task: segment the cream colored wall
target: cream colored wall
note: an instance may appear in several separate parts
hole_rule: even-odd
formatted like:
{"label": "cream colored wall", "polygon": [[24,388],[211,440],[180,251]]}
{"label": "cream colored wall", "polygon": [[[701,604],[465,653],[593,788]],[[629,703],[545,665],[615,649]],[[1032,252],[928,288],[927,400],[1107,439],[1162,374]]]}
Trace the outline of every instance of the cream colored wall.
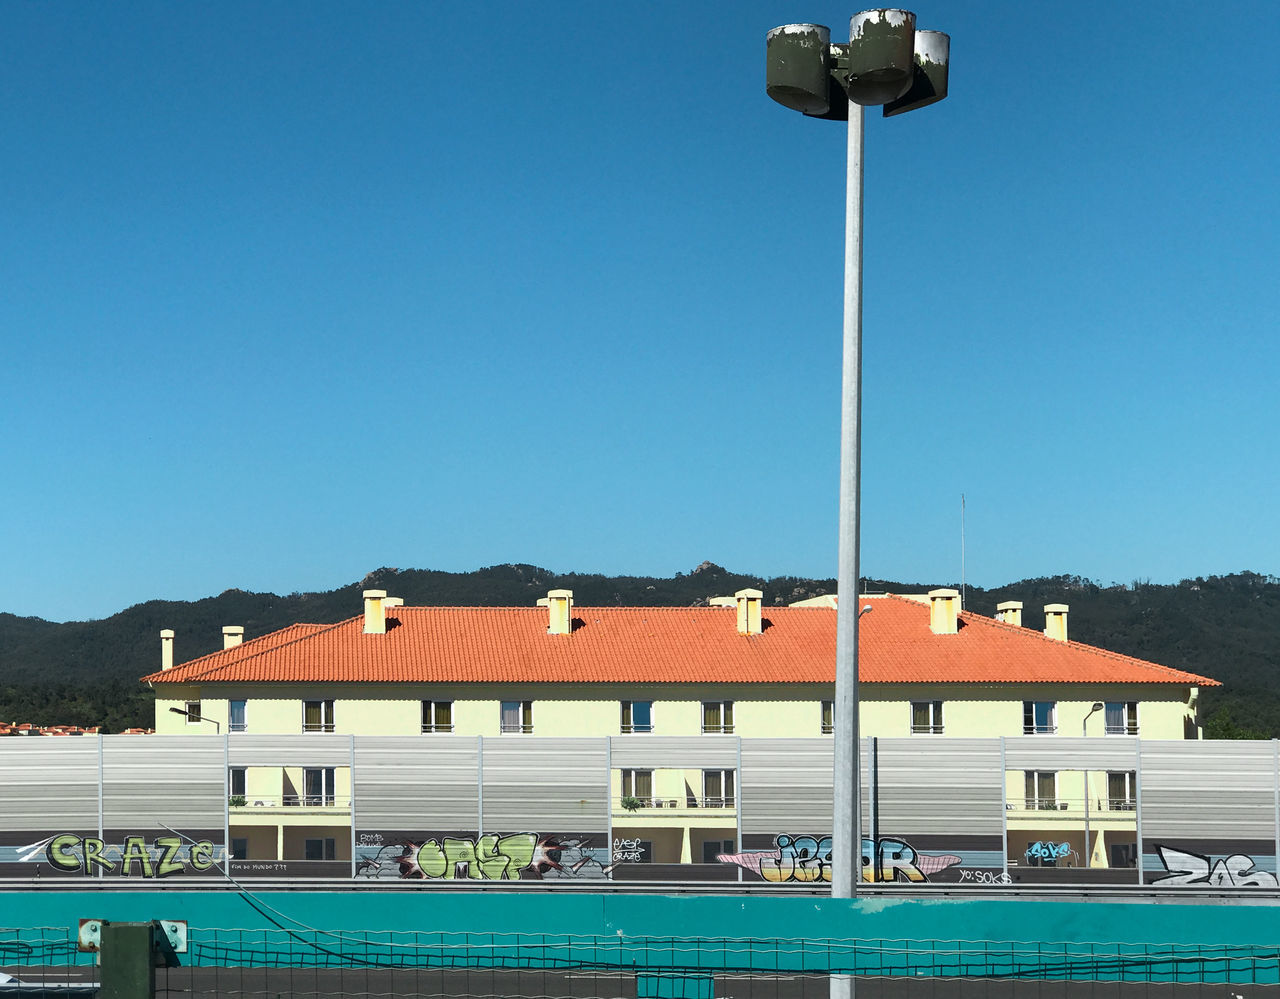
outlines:
{"label": "cream colored wall", "polygon": [[[156,731],[169,734],[214,733],[209,723],[195,725],[167,709],[200,699],[202,714],[226,731],[230,699],[247,700],[246,722],[250,733],[301,733],[304,700],[332,699],[336,733],[407,735],[420,733],[421,699],[453,701],[454,734],[499,736],[502,700],[533,700],[533,736],[603,736],[620,734],[620,700],[652,700],[654,735],[700,735],[703,700],[734,700],[734,734],[749,738],[820,736],[821,700],[833,697],[832,687],[818,684],[658,685],[407,685],[341,684],[317,685],[183,685],[156,700]],[[1195,717],[1187,688],[1161,685],[1098,685],[862,684],[860,730],[866,736],[903,737],[910,735],[912,700],[943,700],[944,736],[985,737],[1022,734],[1022,700],[1056,701],[1058,735],[1079,735],[1081,724],[1094,701],[1139,701],[1140,736],[1153,739],[1184,739],[1186,721]],[[1103,712],[1089,718],[1088,736],[1104,737]]]}

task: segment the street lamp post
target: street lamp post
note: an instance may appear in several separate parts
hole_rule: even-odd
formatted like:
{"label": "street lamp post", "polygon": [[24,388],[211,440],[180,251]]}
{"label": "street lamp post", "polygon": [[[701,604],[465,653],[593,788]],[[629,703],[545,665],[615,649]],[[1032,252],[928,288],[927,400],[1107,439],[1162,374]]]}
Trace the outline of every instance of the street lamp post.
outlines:
{"label": "street lamp post", "polygon": [[[1091,866],[1092,851],[1090,847],[1090,803],[1089,772],[1087,768],[1083,773],[1084,797],[1084,832],[1085,866],[1087,870]],[[1082,738],[1087,736],[1087,721],[1095,713],[1104,709],[1106,705],[1102,702],[1094,702],[1090,710],[1085,716],[1082,722]]]}
{"label": "street lamp post", "polygon": [[[766,37],[766,88],[770,97],[787,107],[813,117],[848,121],[847,175],[839,512],[837,625],[832,880],[832,897],[852,899],[863,867],[858,749],[858,620],[860,468],[862,222],[864,105],[881,105],[886,117],[931,104],[946,97],[950,37],[940,32],[915,30],[915,14],[899,9],[871,9],[852,15],[849,44],[831,44],[829,28],[814,24],[790,24],[772,29]],[[852,978],[841,975],[832,977],[832,997],[852,996]],[[870,864],[878,862],[874,843]]]}
{"label": "street lamp post", "polygon": [[208,722],[215,725],[215,733],[220,735],[220,724],[216,719],[208,718],[198,714],[174,706],[170,706],[169,711],[186,717],[191,721],[196,722]]}

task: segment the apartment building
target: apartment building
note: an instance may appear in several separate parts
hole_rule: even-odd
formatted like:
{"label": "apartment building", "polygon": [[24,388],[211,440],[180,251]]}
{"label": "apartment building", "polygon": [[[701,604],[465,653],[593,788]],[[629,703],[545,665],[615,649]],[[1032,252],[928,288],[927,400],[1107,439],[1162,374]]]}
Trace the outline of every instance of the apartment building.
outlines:
{"label": "apartment building", "polygon": [[[156,689],[157,733],[413,735],[444,753],[451,740],[502,739],[502,745],[543,738],[676,736],[705,738],[820,739],[832,737],[836,615],[832,598],[789,607],[763,607],[760,591],[749,589],[695,608],[577,607],[569,590],[553,590],[533,608],[408,607],[382,591],[369,590],[361,614],[332,625],[299,624],[244,642],[242,628],[225,628],[223,650],[186,663],[174,664],[172,631],[162,632],[162,669],[142,678]],[[1003,603],[995,620],[960,610],[957,591],[943,589],[921,595],[864,597],[860,602],[860,723],[862,736],[929,740],[1002,736],[1199,739],[1198,690],[1217,681],[1068,640],[1066,605],[1047,605],[1045,633],[1021,627],[1021,604]],[[350,771],[337,760],[308,762],[305,739],[281,766],[232,768],[228,776],[232,852],[253,858],[343,859],[350,856]],[[729,753],[724,766],[690,769],[670,760],[611,769],[613,834],[642,841],[663,862],[699,863],[736,850],[737,774]],[[1132,774],[1060,768],[1005,772],[1008,822],[1032,841],[1079,839],[1072,852],[1092,867],[1114,863],[1102,844],[1133,824]],[[1084,842],[1080,819],[1092,802],[1094,832]]]}

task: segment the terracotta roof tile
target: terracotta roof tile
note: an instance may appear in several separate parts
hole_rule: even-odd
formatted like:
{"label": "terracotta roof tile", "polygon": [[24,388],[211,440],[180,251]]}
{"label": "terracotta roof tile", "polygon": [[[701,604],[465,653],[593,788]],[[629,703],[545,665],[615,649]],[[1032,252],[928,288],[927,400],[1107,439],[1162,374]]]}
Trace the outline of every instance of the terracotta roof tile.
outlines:
{"label": "terracotta roof tile", "polygon": [[[407,607],[389,608],[387,633],[364,635],[362,615],[331,625],[299,624],[142,678],[150,682],[512,682],[655,682],[834,683],[836,612],[827,608],[765,608],[762,635],[737,635],[735,612],[727,608],[575,608],[572,635],[547,635],[548,611],[542,608]],[[874,611],[860,619],[860,682],[968,682],[1167,683],[1217,686],[1217,681],[1079,643],[1055,641],[1035,632],[962,611],[957,635],[934,635],[929,628],[929,607],[917,601],[891,596],[872,600]]]}

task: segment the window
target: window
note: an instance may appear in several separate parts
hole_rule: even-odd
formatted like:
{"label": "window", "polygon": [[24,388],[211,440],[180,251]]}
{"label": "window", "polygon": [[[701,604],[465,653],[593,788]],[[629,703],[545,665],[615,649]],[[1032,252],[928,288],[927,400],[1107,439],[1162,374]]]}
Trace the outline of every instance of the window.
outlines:
{"label": "window", "polygon": [[512,733],[531,734],[533,730],[532,701],[502,701],[501,708],[500,731],[504,733]]}
{"label": "window", "polygon": [[194,700],[184,702],[184,711],[186,715],[186,723],[189,725],[197,725],[202,722],[201,705],[201,700]]}
{"label": "window", "polygon": [[452,701],[437,701],[423,700],[421,704],[421,733],[449,733],[453,732],[452,715]]}
{"label": "window", "polygon": [[1056,771],[1025,771],[1025,806],[1027,810],[1056,810],[1060,807],[1056,797]]}
{"label": "window", "polygon": [[335,804],[334,788],[335,784],[335,768],[331,767],[324,768],[304,768],[304,795],[303,804],[309,806],[331,806]]}
{"label": "window", "polygon": [[633,798],[640,802],[639,807],[651,807],[654,803],[653,799],[652,770],[645,770],[623,769],[621,773],[621,788],[623,799]]}
{"label": "window", "polygon": [[228,793],[232,796],[239,796],[244,797],[247,793],[247,770],[243,767],[231,767],[228,771]]}
{"label": "window", "polygon": [[735,803],[735,770],[703,770],[703,806],[712,808],[727,807],[733,807]]}
{"label": "window", "polygon": [[1136,811],[1136,771],[1119,771],[1117,772],[1108,772],[1108,797],[1107,806],[1109,810]]}
{"label": "window", "polygon": [[231,840],[231,860],[248,860],[248,837],[233,837]]}
{"label": "window", "polygon": [[732,734],[734,725],[733,718],[734,701],[710,701],[702,703],[703,711],[703,719],[702,730],[703,734]]}
{"label": "window", "polygon": [[649,733],[653,732],[652,715],[652,701],[621,701],[621,730],[622,734],[641,733]]}
{"label": "window", "polygon": [[246,700],[231,700],[229,703],[229,719],[228,730],[231,732],[243,732],[247,731],[246,709]]}
{"label": "window", "polygon": [[919,701],[911,703],[911,734],[930,734],[939,735],[943,734],[943,701]]}
{"label": "window", "polygon": [[834,702],[831,700],[823,700],[821,703],[821,715],[820,728],[821,734],[834,734]]}
{"label": "window", "polygon": [[1107,735],[1138,735],[1137,702],[1106,702],[1105,709],[1105,731]]}
{"label": "window", "polygon": [[311,861],[328,860],[336,860],[336,838],[306,838],[304,842],[304,859]]}
{"label": "window", "polygon": [[1043,702],[1023,701],[1023,717],[1024,734],[1056,734],[1056,702]]}
{"label": "window", "polygon": [[304,701],[303,733],[323,732],[332,733],[334,729],[334,702],[330,700],[316,700],[312,701]]}

